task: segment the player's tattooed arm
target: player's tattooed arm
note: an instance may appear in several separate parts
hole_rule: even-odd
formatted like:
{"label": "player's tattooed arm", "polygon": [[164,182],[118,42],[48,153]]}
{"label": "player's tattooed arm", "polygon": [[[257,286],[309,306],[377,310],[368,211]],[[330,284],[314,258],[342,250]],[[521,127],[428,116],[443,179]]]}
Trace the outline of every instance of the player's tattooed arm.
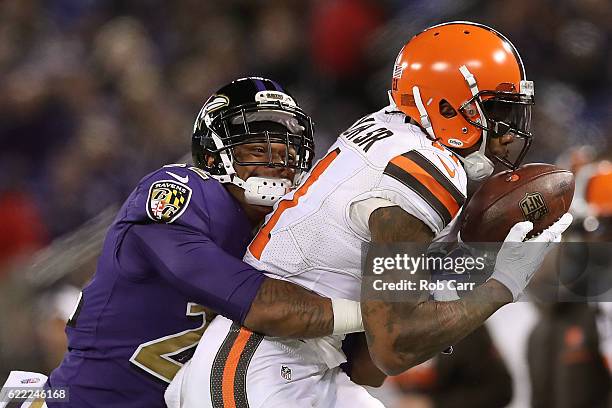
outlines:
{"label": "player's tattooed arm", "polygon": [[[370,352],[375,363],[388,375],[396,375],[430,358],[460,340],[480,325],[494,312],[503,305],[512,301],[509,291],[495,280],[491,280],[460,300],[448,302],[430,301],[428,291],[374,291],[372,285],[373,279],[380,279],[381,275],[374,275],[370,268],[365,268],[362,284],[361,304],[363,321]],[[419,243],[426,247],[433,238],[431,230],[421,221],[397,207],[388,207],[376,210],[370,217],[369,222],[373,245],[368,254],[369,261],[383,252],[382,246],[397,243]],[[384,281],[398,281],[406,277],[406,271],[385,270]],[[428,278],[418,272],[410,278],[415,280]]]}
{"label": "player's tattooed arm", "polygon": [[332,304],[330,299],[318,295],[295,284],[280,280],[270,278],[266,278],[258,291],[244,322],[244,326],[254,331],[273,336],[291,338],[313,338],[325,336],[332,334],[334,323]]}

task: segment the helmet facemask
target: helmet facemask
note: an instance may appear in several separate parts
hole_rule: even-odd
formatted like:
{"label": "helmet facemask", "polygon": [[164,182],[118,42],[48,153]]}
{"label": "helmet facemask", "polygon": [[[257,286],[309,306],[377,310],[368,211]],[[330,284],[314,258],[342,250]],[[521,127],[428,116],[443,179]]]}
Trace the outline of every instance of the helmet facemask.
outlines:
{"label": "helmet facemask", "polygon": [[[310,169],[314,155],[313,126],[309,117],[300,109],[278,101],[243,104],[237,107],[226,109],[221,112],[214,112],[202,116],[206,126],[199,126],[203,130],[200,140],[200,158],[195,158],[199,165],[222,183],[232,183],[244,189],[247,200],[250,204],[270,206],[289,190],[293,183],[298,181],[300,176]],[[270,168],[287,168],[295,171],[294,180],[266,177],[250,177],[243,181],[236,172],[234,165],[245,166],[264,166]],[[252,144],[261,144],[266,151],[259,160],[244,160],[237,152],[238,148]],[[285,145],[283,157],[276,158],[273,152],[273,144]],[[208,162],[212,157],[212,163]]]}
{"label": "helmet facemask", "polygon": [[[296,175],[309,170],[314,156],[314,146],[312,138],[312,123],[306,115],[298,111],[290,113],[284,110],[277,110],[272,107],[267,108],[260,105],[259,107],[242,108],[235,111],[229,110],[216,117],[211,123],[210,128],[222,142],[222,146],[210,150],[210,154],[226,153],[230,156],[233,163],[243,166],[265,166],[271,168],[287,168],[295,170]],[[264,144],[267,150],[266,157],[256,161],[242,161],[235,151],[236,147],[254,143]],[[272,152],[272,144],[281,144],[285,146],[285,153],[281,160],[274,160]]]}
{"label": "helmet facemask", "polygon": [[530,131],[531,117],[531,108],[534,104],[533,85],[531,81],[521,81],[521,93],[500,90],[492,91],[486,90],[480,91],[460,106],[459,111],[466,121],[483,131],[483,137],[499,138],[507,134],[513,135],[516,141],[523,141],[520,150],[514,149],[513,158],[493,154],[495,159],[510,169],[516,169],[522,162],[532,142],[532,135]]}

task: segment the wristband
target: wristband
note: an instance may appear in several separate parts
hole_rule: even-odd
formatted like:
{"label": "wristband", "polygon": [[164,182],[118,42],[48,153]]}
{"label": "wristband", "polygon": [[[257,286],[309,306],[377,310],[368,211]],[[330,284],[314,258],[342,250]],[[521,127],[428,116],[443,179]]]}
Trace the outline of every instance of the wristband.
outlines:
{"label": "wristband", "polygon": [[360,302],[344,299],[331,299],[334,319],[333,335],[341,334],[345,334],[364,331],[361,312]]}

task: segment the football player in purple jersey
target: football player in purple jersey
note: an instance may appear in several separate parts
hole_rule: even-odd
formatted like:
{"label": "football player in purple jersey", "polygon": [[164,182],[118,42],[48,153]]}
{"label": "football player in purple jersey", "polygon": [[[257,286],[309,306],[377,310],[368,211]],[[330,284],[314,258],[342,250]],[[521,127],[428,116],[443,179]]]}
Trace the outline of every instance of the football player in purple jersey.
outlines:
{"label": "football player in purple jersey", "polygon": [[[273,336],[307,338],[358,330],[361,318],[349,318],[345,302],[335,303],[287,282],[269,278],[241,260],[254,231],[274,204],[311,165],[314,153],[312,120],[299,107],[289,93],[274,81],[252,77],[237,80],[223,87],[208,99],[197,117],[192,138],[194,165],[168,165],[144,177],[123,205],[108,232],[94,278],[83,290],[76,309],[67,324],[68,350],[60,366],[51,373],[47,388],[68,387],[70,401],[66,403],[47,402],[48,407],[164,407],[164,390],[184,362],[191,357],[213,311],[229,318],[251,330]],[[359,310],[358,302],[352,310]]]}

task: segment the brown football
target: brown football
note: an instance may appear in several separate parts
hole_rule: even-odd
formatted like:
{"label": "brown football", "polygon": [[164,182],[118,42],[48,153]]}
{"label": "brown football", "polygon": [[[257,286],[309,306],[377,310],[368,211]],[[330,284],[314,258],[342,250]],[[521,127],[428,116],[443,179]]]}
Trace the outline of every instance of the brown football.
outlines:
{"label": "brown football", "polygon": [[535,163],[522,166],[514,171],[508,170],[492,176],[479,187],[463,210],[464,214],[461,229],[461,239],[466,242],[502,242],[513,225],[518,222],[528,220],[534,222],[534,227],[528,237],[535,236],[551,225],[569,209],[574,194],[574,178],[573,173],[550,164]]}

